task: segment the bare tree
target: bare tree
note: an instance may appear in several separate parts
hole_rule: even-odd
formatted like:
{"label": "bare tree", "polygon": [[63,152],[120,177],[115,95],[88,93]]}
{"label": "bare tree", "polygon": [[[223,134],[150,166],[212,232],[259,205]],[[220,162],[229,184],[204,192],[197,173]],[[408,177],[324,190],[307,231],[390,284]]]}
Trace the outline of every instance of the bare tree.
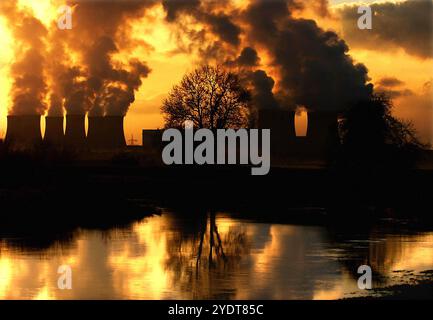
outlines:
{"label": "bare tree", "polygon": [[184,76],[180,84],[173,87],[161,109],[164,114],[166,128],[181,128],[186,120],[193,121],[194,127],[199,128],[219,129],[236,128],[247,126],[250,97],[249,93],[241,84],[237,75],[231,72],[225,71],[223,68],[206,65],[201,67],[190,73]]}
{"label": "bare tree", "polygon": [[340,127],[342,135],[342,143],[339,162],[343,165],[348,165],[352,167],[375,168],[400,168],[413,166],[422,149],[429,147],[419,141],[412,124],[395,118],[392,114],[393,103],[388,96],[381,94],[376,94],[368,100],[360,101],[346,112],[345,118]]}

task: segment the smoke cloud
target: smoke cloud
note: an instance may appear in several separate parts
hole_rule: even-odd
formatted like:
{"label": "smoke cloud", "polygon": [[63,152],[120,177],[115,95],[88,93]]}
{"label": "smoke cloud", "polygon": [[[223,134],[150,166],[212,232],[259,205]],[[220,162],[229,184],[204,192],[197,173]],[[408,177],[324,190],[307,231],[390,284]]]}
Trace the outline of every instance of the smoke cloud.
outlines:
{"label": "smoke cloud", "polygon": [[15,42],[15,54],[16,58],[11,68],[11,75],[13,79],[12,89],[11,93],[13,105],[8,112],[13,115],[35,115],[42,114],[46,111],[47,106],[44,100],[47,93],[47,88],[46,77],[44,71],[46,52],[46,47],[44,40],[48,32],[42,23],[32,16],[31,12],[18,8],[17,0],[3,1],[0,4],[0,15],[6,17],[8,24],[12,31]]}
{"label": "smoke cloud", "polygon": [[[67,2],[69,6],[74,6],[74,27],[68,38],[63,38],[67,46],[73,51],[79,54],[83,68],[79,69],[75,68],[73,72],[67,72],[63,75],[70,75],[69,80],[65,82],[65,97],[69,97],[64,105],[68,113],[84,113],[88,110],[90,115],[115,115],[124,116],[127,112],[131,103],[135,101],[135,93],[142,84],[141,80],[149,75],[150,71],[145,62],[134,59],[122,63],[114,59],[115,55],[121,53],[123,49],[127,51],[135,44],[130,35],[131,23],[144,16],[147,9],[155,5],[156,1],[150,0],[120,1],[103,2],[95,1],[81,1],[77,0]],[[84,77],[85,81],[78,80]]]}
{"label": "smoke cloud", "polygon": [[[310,109],[335,111],[343,109],[356,100],[366,98],[372,94],[373,86],[369,83],[368,70],[364,65],[355,63],[348,53],[349,47],[335,32],[322,30],[314,21],[294,17],[294,13],[302,12],[306,5],[304,1],[288,0],[251,0],[249,6],[244,9],[227,8],[228,4],[223,5],[226,12],[230,13],[229,25],[236,25],[236,39],[243,39],[244,49],[239,53],[239,41],[228,40],[223,32],[217,32],[217,28],[212,27],[207,30],[201,30],[200,34],[185,32],[197,48],[207,48],[198,51],[204,61],[214,60],[225,61],[227,66],[250,70],[243,74],[246,81],[251,85],[256,102],[255,105],[261,108],[278,107],[292,108],[296,105],[304,106]],[[210,10],[207,1],[197,1],[191,2],[164,1],[168,21],[183,24],[182,14],[192,15],[196,20],[209,22],[207,16],[211,13],[218,12],[214,3]],[[279,75],[274,79],[260,67],[260,60],[257,51],[266,53],[270,60],[270,65]],[[313,1],[313,7],[320,15],[329,15],[327,1]],[[218,37],[206,42],[206,37],[202,34],[207,31]],[[237,56],[232,58],[237,51]]]}
{"label": "smoke cloud", "polygon": [[343,109],[356,100],[368,97],[372,92],[373,86],[366,83],[369,81],[367,68],[361,64],[356,64],[348,54],[349,47],[335,32],[322,30],[313,20],[294,18],[291,14],[291,9],[294,5],[292,1],[274,1],[254,0],[245,13],[245,19],[252,31],[249,35],[250,40],[260,46],[267,49],[272,58],[272,64],[279,68],[280,78],[279,88],[282,95],[297,105],[301,105],[313,110],[339,110]]}

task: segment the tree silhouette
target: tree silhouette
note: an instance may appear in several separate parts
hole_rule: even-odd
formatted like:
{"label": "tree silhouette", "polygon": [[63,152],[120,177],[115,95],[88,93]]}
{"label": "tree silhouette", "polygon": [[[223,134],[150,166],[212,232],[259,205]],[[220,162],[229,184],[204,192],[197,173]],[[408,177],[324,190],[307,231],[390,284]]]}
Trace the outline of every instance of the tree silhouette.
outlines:
{"label": "tree silhouette", "polygon": [[249,92],[240,84],[240,80],[236,74],[229,72],[218,66],[216,67],[205,65],[186,75],[184,77],[179,85],[175,85],[164,102],[161,110],[164,115],[166,128],[181,128],[186,120],[192,120],[195,128],[223,129],[230,128],[240,128],[246,126],[248,122],[248,114],[250,98]]}
{"label": "tree silhouette", "polygon": [[340,127],[341,137],[341,152],[339,160],[343,160],[344,165],[353,167],[376,168],[380,169],[409,167],[413,165],[420,150],[426,147],[418,139],[411,123],[400,120],[392,116],[392,103],[390,99],[384,95],[375,95],[368,100],[361,101],[348,110]]}

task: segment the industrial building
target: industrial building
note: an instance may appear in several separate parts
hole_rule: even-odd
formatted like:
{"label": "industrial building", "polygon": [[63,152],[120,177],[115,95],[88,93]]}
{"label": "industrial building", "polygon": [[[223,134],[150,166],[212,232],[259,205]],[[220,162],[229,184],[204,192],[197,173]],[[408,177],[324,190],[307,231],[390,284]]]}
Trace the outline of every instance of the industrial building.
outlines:
{"label": "industrial building", "polygon": [[41,127],[40,128],[41,115],[9,115],[7,118],[7,130],[6,134],[5,141],[8,145],[14,146],[16,148],[23,149],[32,148],[36,145],[42,142]]}
{"label": "industrial building", "polygon": [[62,116],[48,116],[46,117],[45,118],[45,130],[44,141],[45,141],[51,145],[58,146],[62,146],[64,142],[64,117]]}
{"label": "industrial building", "polygon": [[296,131],[296,112],[293,110],[271,109],[265,109],[258,112],[257,127],[260,129],[271,129],[271,151],[273,156],[288,157],[297,157],[322,158],[334,140],[338,135],[338,124],[339,112],[333,111],[308,111],[308,122],[306,136],[297,136]]}

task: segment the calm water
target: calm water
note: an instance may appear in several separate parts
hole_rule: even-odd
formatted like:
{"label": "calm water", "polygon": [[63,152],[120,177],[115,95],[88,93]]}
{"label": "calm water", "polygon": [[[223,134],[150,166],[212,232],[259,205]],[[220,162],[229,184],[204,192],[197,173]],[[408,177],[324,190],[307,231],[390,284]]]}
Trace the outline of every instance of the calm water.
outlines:
{"label": "calm water", "polygon": [[[0,240],[0,299],[205,299],[209,298],[248,299],[335,299],[366,294],[357,288],[356,270],[360,264],[369,264],[376,271],[374,285],[383,286],[408,281],[412,274],[433,269],[433,233],[406,233],[390,232],[381,227],[372,228],[367,234],[349,237],[330,231],[325,227],[259,223],[248,220],[236,220],[227,214],[217,213],[213,219],[210,215],[197,218],[181,218],[171,213],[163,213],[163,215],[146,218],[127,227],[103,231],[77,230],[68,241],[54,242],[46,247],[37,249],[22,245],[12,239],[4,238]],[[72,290],[61,290],[57,289],[58,267],[66,264],[72,267]]]}

